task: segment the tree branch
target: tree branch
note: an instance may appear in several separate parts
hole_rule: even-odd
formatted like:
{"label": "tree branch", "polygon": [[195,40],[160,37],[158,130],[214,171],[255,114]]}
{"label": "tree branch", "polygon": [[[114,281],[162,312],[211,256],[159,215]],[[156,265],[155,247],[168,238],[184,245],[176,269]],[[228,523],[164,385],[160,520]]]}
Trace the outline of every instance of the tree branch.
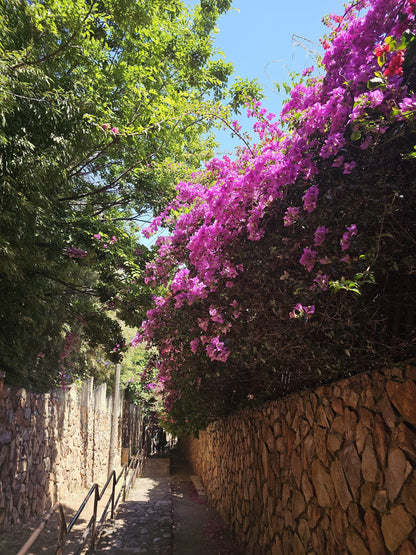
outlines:
{"label": "tree branch", "polygon": [[66,49],[69,45],[76,37],[84,25],[86,21],[91,14],[95,3],[92,3],[80,26],[76,29],[66,42],[60,45],[55,51],[50,54],[46,55],[39,59],[29,62],[30,61],[20,63],[10,68],[13,71],[22,67],[37,65],[49,60],[53,58]]}

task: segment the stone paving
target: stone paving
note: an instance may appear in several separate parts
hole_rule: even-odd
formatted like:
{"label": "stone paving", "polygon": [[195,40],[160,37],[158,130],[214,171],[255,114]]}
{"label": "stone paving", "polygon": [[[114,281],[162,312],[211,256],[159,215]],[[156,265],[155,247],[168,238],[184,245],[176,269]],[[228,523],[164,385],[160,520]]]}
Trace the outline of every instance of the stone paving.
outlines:
{"label": "stone paving", "polygon": [[128,499],[118,507],[115,520],[106,526],[97,545],[96,553],[107,553],[112,555],[145,554],[167,554],[172,553],[172,510],[170,480],[170,463],[169,458],[151,458],[146,460],[142,476],[137,478],[133,489],[129,491]]}
{"label": "stone paving", "polygon": [[119,507],[114,521],[106,526],[96,547],[95,554],[106,553],[113,555],[146,554],[153,555],[163,554],[170,555],[238,555],[239,551],[234,546],[229,533],[218,515],[208,504],[203,486],[198,477],[192,476],[190,469],[179,453],[174,451],[169,458],[152,457],[146,460],[142,476],[136,479],[134,488],[130,491],[127,501]]}

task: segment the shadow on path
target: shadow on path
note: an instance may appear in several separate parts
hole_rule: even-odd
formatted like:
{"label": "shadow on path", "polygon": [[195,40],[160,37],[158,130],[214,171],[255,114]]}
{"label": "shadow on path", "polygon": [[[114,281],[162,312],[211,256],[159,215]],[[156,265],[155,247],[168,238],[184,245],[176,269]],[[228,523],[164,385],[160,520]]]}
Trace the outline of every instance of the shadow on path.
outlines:
{"label": "shadow on path", "polygon": [[128,499],[118,507],[115,520],[109,522],[102,533],[94,553],[107,553],[112,555],[145,554],[172,554],[172,509],[169,474],[170,466],[168,457],[155,457],[146,460],[142,476],[137,478],[134,486],[129,493]]}
{"label": "shadow on path", "polygon": [[[22,547],[43,520],[44,515],[40,515],[32,518],[23,523],[14,525],[4,532],[0,533],[0,555],[15,555]],[[58,511],[55,511],[49,520],[46,526],[27,553],[27,555],[55,555],[56,549],[60,520]],[[90,517],[91,511],[87,507],[85,511],[79,518],[76,525],[71,533],[67,538],[63,551],[65,555],[73,554],[79,544],[80,539]],[[85,497],[85,492],[75,496],[70,496],[67,501],[63,503],[66,520],[68,525],[75,515],[77,509]]]}
{"label": "shadow on path", "polygon": [[173,450],[171,454],[171,474],[173,521],[173,554],[178,555],[240,555],[241,553],[234,545],[229,531],[216,511],[210,507],[205,496],[198,485],[199,494],[191,478],[192,472],[191,468],[179,450]]}

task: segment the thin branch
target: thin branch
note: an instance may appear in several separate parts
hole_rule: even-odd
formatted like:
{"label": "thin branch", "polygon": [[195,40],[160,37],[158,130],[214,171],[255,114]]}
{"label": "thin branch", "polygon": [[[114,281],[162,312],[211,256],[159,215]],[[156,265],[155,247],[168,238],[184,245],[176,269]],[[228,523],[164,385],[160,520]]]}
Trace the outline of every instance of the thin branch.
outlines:
{"label": "thin branch", "polygon": [[70,197],[65,197],[58,199],[60,202],[69,201],[74,201],[91,196],[97,194],[105,192],[114,187],[118,184],[123,177],[124,177],[134,169],[143,163],[151,157],[155,156],[160,148],[160,146],[157,150],[145,158],[133,164],[123,172],[113,181],[106,185],[83,194]]}
{"label": "thin branch", "polygon": [[[114,137],[111,142],[106,145],[97,153],[93,157],[92,152],[97,150],[95,149],[82,160],[73,166],[69,171],[69,177],[74,177],[78,175],[86,167],[103,154],[115,143]],[[77,171],[73,171],[77,168],[78,167]]]}
{"label": "thin branch", "polygon": [[66,282],[65,281],[50,275],[44,273],[38,272],[37,272],[39,276],[40,275],[50,280],[65,286],[65,287],[78,293],[84,294],[97,297],[99,296],[93,289],[89,289],[85,287],[79,286],[75,284],[70,283]]}

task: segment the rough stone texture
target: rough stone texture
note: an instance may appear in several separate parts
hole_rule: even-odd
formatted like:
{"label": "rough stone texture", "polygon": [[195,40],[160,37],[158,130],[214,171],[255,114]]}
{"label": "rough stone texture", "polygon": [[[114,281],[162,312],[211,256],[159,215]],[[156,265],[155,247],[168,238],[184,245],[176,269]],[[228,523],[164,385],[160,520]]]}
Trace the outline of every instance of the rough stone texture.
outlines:
{"label": "rough stone texture", "polygon": [[404,419],[414,425],[416,425],[416,405],[414,401],[416,397],[416,386],[415,382],[411,380],[408,380],[404,383],[397,383],[392,381],[388,382],[386,387],[390,400]]}
{"label": "rough stone texture", "polygon": [[416,371],[410,366],[405,370],[397,368],[359,375],[310,391],[301,392],[256,408],[248,409],[212,425],[196,439],[188,438],[184,443],[196,474],[201,476],[210,499],[232,530],[244,553],[277,553],[384,555],[388,553],[403,555],[416,553],[416,438],[413,416],[416,405]]}
{"label": "rough stone texture", "polygon": [[[106,396],[106,384],[94,389],[91,379],[80,388],[75,387],[44,394],[36,394],[25,390],[3,386],[0,390],[0,531],[6,529],[8,525],[23,522],[32,516],[40,514],[57,501],[78,490],[97,482],[103,484],[107,478],[112,407],[112,398]],[[119,429],[115,461],[116,469],[120,469],[120,455],[122,439],[122,424],[128,423],[130,435],[138,442],[140,411],[138,407],[128,407],[129,413],[121,418],[123,404],[126,411],[126,404],[121,398],[119,410]]]}
{"label": "rough stone texture", "polygon": [[381,528],[385,543],[388,549],[393,552],[399,548],[409,536],[413,529],[413,520],[410,518],[403,505],[393,507],[390,513],[382,516]]}

